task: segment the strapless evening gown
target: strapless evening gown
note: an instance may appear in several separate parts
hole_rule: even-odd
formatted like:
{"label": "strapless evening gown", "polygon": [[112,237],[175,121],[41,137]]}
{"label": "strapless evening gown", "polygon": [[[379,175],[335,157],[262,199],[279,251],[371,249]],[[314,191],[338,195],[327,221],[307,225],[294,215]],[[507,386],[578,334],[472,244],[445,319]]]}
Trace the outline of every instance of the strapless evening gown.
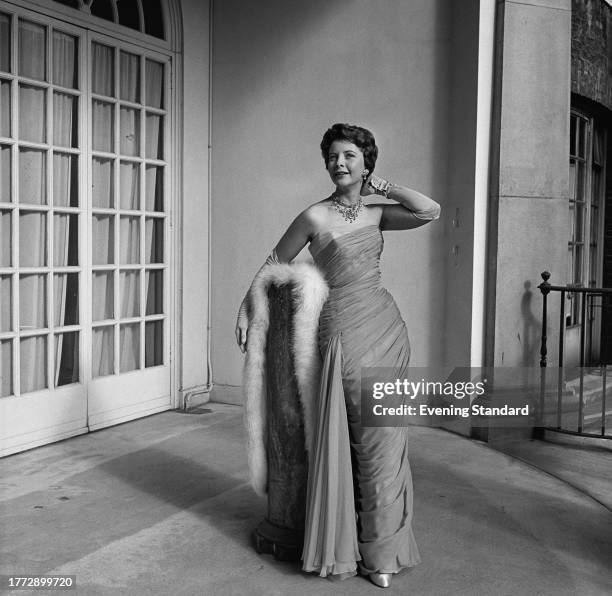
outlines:
{"label": "strapless evening gown", "polygon": [[410,348],[406,326],[392,297],[381,285],[379,261],[383,246],[382,232],[376,224],[356,228],[354,224],[347,224],[313,236],[309,248],[315,263],[323,273],[329,286],[329,297],[322,310],[319,322],[319,346],[323,359],[314,444],[311,451],[303,563],[304,570],[342,577],[354,575],[359,564],[362,573],[395,573],[404,568],[416,565],[420,559],[411,526],[413,505],[412,479],[408,460],[407,429],[403,427],[361,427],[361,367],[395,367],[400,373],[408,367]]}

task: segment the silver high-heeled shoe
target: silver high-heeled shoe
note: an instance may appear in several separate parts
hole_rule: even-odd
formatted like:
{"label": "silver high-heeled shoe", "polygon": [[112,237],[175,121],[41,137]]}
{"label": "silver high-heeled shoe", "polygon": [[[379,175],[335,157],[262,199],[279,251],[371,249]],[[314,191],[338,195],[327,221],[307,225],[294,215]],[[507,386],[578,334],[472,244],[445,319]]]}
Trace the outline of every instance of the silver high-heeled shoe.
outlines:
{"label": "silver high-heeled shoe", "polygon": [[386,588],[390,587],[391,583],[392,573],[370,573],[369,576],[370,581],[377,586],[382,588]]}

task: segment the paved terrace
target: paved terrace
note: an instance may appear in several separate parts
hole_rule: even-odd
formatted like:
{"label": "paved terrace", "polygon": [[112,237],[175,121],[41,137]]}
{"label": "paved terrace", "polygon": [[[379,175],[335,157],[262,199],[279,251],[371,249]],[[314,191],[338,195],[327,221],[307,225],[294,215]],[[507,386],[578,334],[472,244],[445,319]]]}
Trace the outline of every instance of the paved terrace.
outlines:
{"label": "paved terrace", "polygon": [[[168,412],[50,445],[0,460],[0,573],[76,574],[78,589],[67,594],[136,596],[142,594],[179,595],[371,595],[384,593],[360,576],[338,583],[302,573],[296,564],[278,562],[268,555],[255,554],[249,535],[265,514],[266,505],[248,486],[242,438],[241,407],[207,403],[200,415]],[[441,430],[416,427],[411,428],[411,458],[415,487],[415,532],[421,551],[423,564],[396,578],[387,595],[608,595],[612,593],[612,512],[601,502],[560,479],[482,444]]]}

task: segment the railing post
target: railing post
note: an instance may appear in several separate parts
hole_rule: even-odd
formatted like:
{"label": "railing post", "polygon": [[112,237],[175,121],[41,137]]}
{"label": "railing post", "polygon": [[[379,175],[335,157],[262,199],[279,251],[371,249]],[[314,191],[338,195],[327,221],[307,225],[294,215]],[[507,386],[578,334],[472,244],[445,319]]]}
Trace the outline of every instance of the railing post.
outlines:
{"label": "railing post", "polygon": [[543,282],[538,286],[543,296],[542,328],[541,335],[540,360],[540,401],[539,410],[537,418],[537,426],[533,435],[539,438],[543,437],[544,417],[545,395],[547,356],[547,297],[550,291],[550,284],[548,280],[551,274],[547,271],[543,271],[541,275]]}
{"label": "railing post", "polygon": [[563,289],[560,294],[559,335],[558,360],[557,394],[557,429],[561,429],[562,423],[562,393],[564,364],[564,347],[565,325],[565,303],[566,293]]}
{"label": "railing post", "polygon": [[589,294],[583,294],[581,304],[581,317],[580,340],[580,352],[579,369],[580,373],[579,396],[578,425],[578,433],[582,433],[583,429],[583,410],[584,406],[583,402],[584,384],[585,351],[586,312],[586,305]]}

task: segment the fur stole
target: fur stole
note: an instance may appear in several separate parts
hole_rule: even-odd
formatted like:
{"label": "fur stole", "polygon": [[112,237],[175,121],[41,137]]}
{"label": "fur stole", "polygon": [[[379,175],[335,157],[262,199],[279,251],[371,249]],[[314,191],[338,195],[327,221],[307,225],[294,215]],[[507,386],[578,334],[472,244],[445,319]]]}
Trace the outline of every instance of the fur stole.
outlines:
{"label": "fur stole", "polygon": [[264,496],[267,491],[266,420],[266,342],[269,320],[268,289],[271,284],[278,285],[293,284],[292,294],[294,307],[293,334],[291,341],[292,353],[300,402],[303,410],[306,448],[309,454],[313,439],[313,425],[316,399],[319,385],[321,363],[318,347],[318,325],[319,315],[328,295],[328,287],[321,272],[313,265],[306,263],[290,264],[270,264],[262,268],[255,278],[250,290],[250,310],[246,357],[243,372],[243,389],[245,397],[245,409],[246,443],[251,484],[258,495]]}

